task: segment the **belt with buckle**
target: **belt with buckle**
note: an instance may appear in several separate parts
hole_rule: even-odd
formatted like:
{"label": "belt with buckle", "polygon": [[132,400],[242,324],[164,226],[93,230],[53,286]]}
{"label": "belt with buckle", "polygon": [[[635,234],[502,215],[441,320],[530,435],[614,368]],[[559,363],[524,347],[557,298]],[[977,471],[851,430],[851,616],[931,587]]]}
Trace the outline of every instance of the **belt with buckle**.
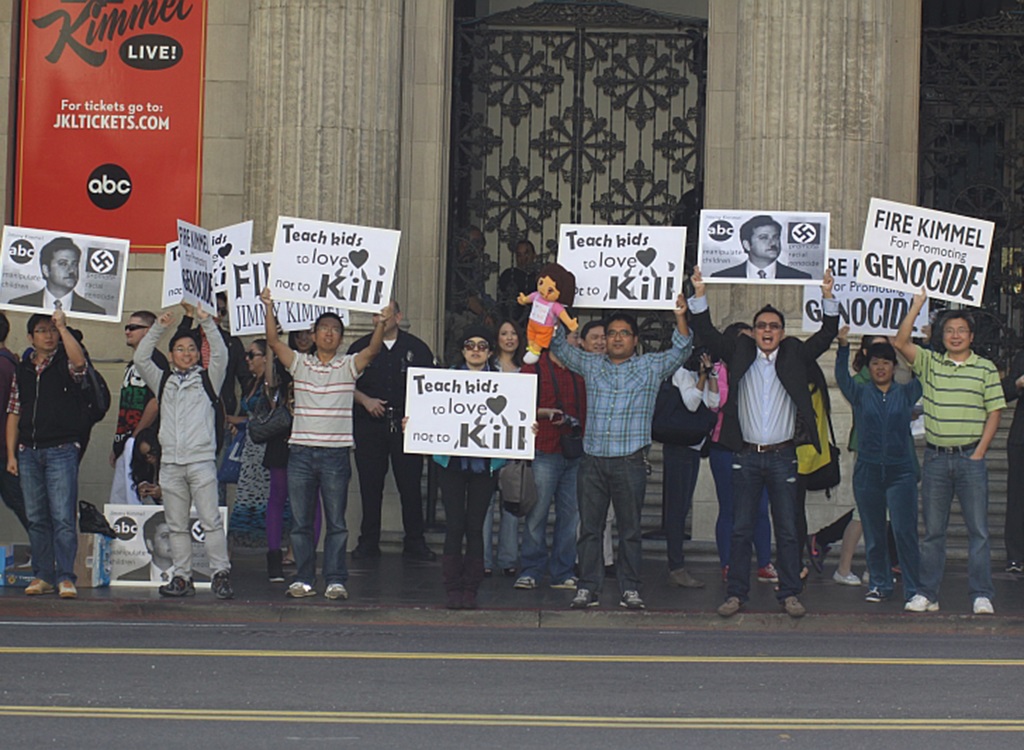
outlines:
{"label": "belt with buckle", "polygon": [[926,443],[926,448],[943,454],[966,454],[973,453],[977,446],[979,441],[976,441],[969,444],[958,446],[937,446],[930,443]]}
{"label": "belt with buckle", "polygon": [[743,448],[758,453],[762,453],[775,452],[793,446],[794,442],[792,439],[778,443],[772,444],[763,444],[745,443]]}

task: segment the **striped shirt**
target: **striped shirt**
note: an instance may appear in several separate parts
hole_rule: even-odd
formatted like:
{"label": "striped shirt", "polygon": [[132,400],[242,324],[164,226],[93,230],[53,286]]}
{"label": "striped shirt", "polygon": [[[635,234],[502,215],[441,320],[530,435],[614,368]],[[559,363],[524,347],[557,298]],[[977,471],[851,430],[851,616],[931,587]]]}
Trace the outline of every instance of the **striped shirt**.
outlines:
{"label": "striped shirt", "polygon": [[314,354],[302,354],[293,351],[293,359],[289,371],[293,377],[295,402],[293,426],[289,444],[317,447],[349,447],[353,446],[352,423],[352,412],[355,383],[359,375],[355,367],[355,355],[336,354],[329,362],[324,363]]}
{"label": "striped shirt", "polygon": [[913,371],[922,380],[926,439],[931,444],[942,447],[962,446],[978,441],[982,436],[986,420],[990,412],[1005,408],[1005,401],[998,372],[992,362],[972,352],[967,360],[958,364],[945,355],[918,347],[913,365]]}

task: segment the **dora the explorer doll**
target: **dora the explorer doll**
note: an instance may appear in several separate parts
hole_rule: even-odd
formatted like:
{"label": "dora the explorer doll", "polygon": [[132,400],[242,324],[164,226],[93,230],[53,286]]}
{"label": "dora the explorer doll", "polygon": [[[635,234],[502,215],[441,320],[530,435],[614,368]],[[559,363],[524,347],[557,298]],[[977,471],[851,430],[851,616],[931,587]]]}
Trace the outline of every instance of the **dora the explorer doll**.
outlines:
{"label": "dora the explorer doll", "polygon": [[520,305],[532,304],[527,330],[528,347],[523,362],[530,364],[537,362],[542,351],[549,347],[557,320],[561,320],[571,332],[578,328],[578,321],[570,317],[565,307],[572,304],[574,300],[576,280],[574,274],[559,264],[550,262],[540,270],[537,283],[537,291],[528,295],[520,293],[517,299]]}

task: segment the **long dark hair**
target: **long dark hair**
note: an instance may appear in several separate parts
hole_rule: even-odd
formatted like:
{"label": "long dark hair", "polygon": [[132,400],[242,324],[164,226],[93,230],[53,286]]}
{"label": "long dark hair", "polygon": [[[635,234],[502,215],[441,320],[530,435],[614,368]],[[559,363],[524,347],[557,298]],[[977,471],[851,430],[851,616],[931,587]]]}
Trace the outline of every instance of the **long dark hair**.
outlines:
{"label": "long dark hair", "polygon": [[[129,465],[132,482],[136,485],[143,482],[158,484],[160,456],[161,450],[156,429],[152,427],[147,427],[139,432],[136,436],[133,445],[132,453],[129,459]],[[141,453],[140,448],[144,444],[149,446],[149,455],[155,456],[155,460],[152,464],[145,455]]]}
{"label": "long dark hair", "polygon": [[512,357],[513,364],[518,368],[522,367],[526,346],[526,338],[522,327],[515,321],[510,318],[504,318],[497,327],[497,333],[495,337],[496,343],[496,347],[494,353],[494,362],[500,366],[501,348],[501,330],[504,325],[508,324],[512,326],[517,336],[518,342],[516,350],[513,352]]}

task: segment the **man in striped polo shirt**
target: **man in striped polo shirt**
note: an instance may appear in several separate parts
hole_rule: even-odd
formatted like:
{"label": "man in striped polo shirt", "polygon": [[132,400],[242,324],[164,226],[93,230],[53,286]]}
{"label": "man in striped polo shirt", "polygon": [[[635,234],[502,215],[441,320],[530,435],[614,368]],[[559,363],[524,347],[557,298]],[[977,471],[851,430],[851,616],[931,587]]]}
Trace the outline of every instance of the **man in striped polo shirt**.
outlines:
{"label": "man in striped polo shirt", "polygon": [[326,584],[325,597],[332,600],[348,599],[346,554],[348,533],[345,521],[348,485],[351,475],[350,450],[353,445],[352,407],[356,380],[381,350],[385,327],[392,314],[390,303],[377,317],[369,344],[355,355],[343,355],[340,350],[344,328],[339,317],[332,313],[322,313],[313,325],[315,352],[304,355],[294,351],[278,337],[270,290],[265,288],[260,296],[266,307],[265,326],[267,344],[294,378],[294,418],[289,444],[288,489],[293,515],[292,543],[297,570],[286,595],[296,598],[315,596],[316,540],[313,535],[315,512],[318,496],[322,499],[326,529],[322,574]]}
{"label": "man in striped polo shirt", "polygon": [[939,322],[944,349],[943,353],[923,349],[911,342],[913,323],[926,301],[926,293],[916,295],[895,339],[895,348],[912,364],[914,374],[922,380],[927,447],[922,468],[921,501],[926,534],[921,544],[920,583],[917,593],[904,607],[914,613],[939,611],[938,594],[944,570],[946,532],[953,495],[959,499],[969,538],[968,567],[969,592],[974,614],[993,614],[988,515],[988,480],[985,455],[996,432],[1005,403],[998,372],[992,362],[973,353],[974,323],[971,314],[960,310],[949,311]]}

